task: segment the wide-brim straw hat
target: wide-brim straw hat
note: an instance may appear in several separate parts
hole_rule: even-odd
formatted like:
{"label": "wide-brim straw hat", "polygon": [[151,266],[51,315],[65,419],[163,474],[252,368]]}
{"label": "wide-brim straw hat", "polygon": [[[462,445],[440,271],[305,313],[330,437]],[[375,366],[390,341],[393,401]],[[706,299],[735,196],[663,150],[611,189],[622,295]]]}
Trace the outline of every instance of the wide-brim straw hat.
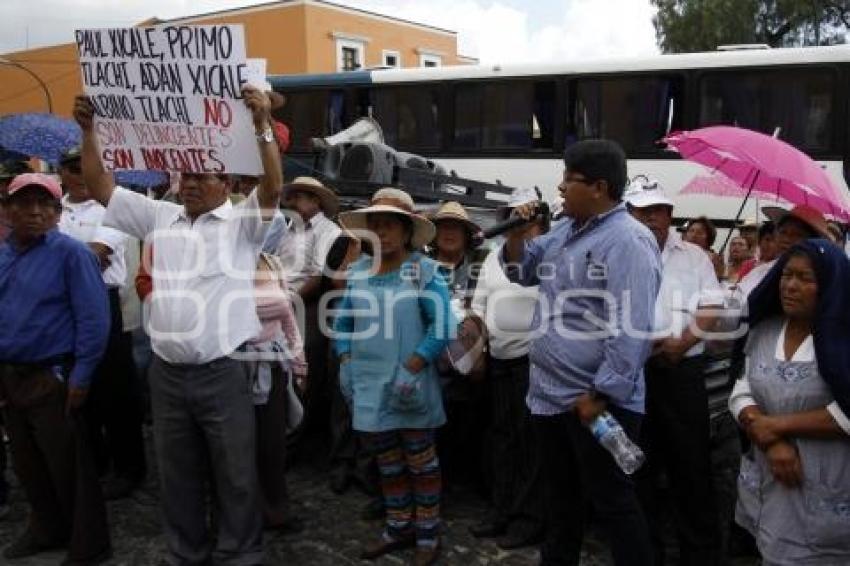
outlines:
{"label": "wide-brim straw hat", "polygon": [[436,228],[432,222],[414,211],[414,204],[410,195],[401,190],[393,188],[382,188],[375,193],[371,200],[370,206],[365,208],[340,214],[339,221],[344,228],[350,231],[368,231],[367,218],[369,214],[388,213],[401,215],[410,219],[413,227],[413,232],[410,245],[414,248],[420,248],[430,242],[436,233]]}
{"label": "wide-brim straw hat", "polygon": [[297,178],[291,183],[285,184],[283,187],[284,199],[287,192],[292,191],[298,191],[312,194],[318,197],[320,201],[320,205],[324,213],[328,217],[335,217],[339,209],[339,201],[335,192],[331,189],[323,185],[319,180],[312,177],[303,176]]}
{"label": "wide-brim straw hat", "polygon": [[798,205],[789,210],[780,207],[768,206],[762,208],[762,212],[778,227],[783,220],[790,217],[794,218],[808,226],[819,236],[827,239],[831,239],[827,221],[821,212],[807,205]]}
{"label": "wide-brim straw hat", "polygon": [[480,226],[472,221],[466,209],[460,204],[454,201],[450,201],[443,204],[435,213],[430,216],[430,220],[437,225],[440,221],[449,220],[457,221],[465,225],[470,233],[475,234],[481,231]]}

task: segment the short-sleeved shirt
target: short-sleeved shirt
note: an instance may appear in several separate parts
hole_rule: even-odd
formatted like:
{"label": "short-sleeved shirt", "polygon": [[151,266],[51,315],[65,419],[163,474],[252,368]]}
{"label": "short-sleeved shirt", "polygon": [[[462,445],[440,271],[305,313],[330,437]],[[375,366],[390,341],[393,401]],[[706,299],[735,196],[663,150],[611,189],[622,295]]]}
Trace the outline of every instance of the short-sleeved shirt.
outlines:
{"label": "short-sleeved shirt", "polygon": [[121,288],[127,283],[127,272],[125,258],[125,249],[127,241],[127,235],[114,229],[102,225],[102,221],[107,209],[94,199],[78,203],[72,203],[66,195],[62,200],[62,211],[58,227],[61,232],[83,243],[102,243],[113,251],[108,257],[110,265],[102,274],[104,282],[107,286]]}
{"label": "short-sleeved shirt", "polygon": [[256,192],[234,207],[228,200],[219,207],[192,220],[187,216],[183,207],[174,203],[155,201],[121,188],[116,188],[107,208],[103,223],[146,242],[153,247],[153,291],[150,296],[150,313],[147,326],[155,353],[168,362],[184,364],[202,364],[231,354],[242,344],[259,334],[261,327],[257,317],[254,296],[254,273],[269,222],[263,221]]}

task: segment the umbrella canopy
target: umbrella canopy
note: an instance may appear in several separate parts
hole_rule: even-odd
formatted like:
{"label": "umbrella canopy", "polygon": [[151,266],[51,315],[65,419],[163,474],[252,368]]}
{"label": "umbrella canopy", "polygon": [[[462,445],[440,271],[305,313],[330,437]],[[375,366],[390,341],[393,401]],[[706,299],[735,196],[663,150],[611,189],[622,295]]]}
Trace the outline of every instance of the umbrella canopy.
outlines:
{"label": "umbrella canopy", "polygon": [[116,183],[123,186],[149,188],[170,183],[170,177],[168,172],[157,170],[123,170],[119,171],[115,171],[114,175]]}
{"label": "umbrella canopy", "polygon": [[40,113],[22,113],[6,115],[0,118],[0,145],[3,149],[25,155],[39,158],[52,164],[57,164],[62,153],[80,143],[81,139],[81,131],[79,127],[74,121],[62,118],[52,114]]}
{"label": "umbrella canopy", "polygon": [[[698,175],[686,184],[679,194],[697,194],[728,197],[746,198],[749,190],[735,183],[720,173],[708,175]],[[845,217],[843,212],[835,209],[833,205],[818,195],[809,195],[807,204],[820,211],[831,210],[834,215],[839,218]],[[802,203],[795,203],[773,193],[766,194],[760,191],[752,191],[760,193],[758,197],[793,205]]]}
{"label": "umbrella canopy", "polygon": [[[688,132],[674,132],[663,140],[688,160],[704,165],[722,174],[742,189],[741,194],[746,197],[751,193],[760,193],[795,204],[806,204],[824,213],[846,220],[850,220],[850,205],[820,165],[798,149],[776,138],[757,132],[741,128],[726,126],[714,126]],[[728,186],[713,194],[730,194]]]}

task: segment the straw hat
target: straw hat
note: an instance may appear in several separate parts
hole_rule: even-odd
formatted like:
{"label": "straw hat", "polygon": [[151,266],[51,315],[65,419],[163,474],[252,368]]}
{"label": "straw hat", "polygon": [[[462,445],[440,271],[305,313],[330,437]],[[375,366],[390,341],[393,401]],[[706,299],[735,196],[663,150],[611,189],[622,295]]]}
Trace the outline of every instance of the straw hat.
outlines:
{"label": "straw hat", "polygon": [[414,203],[410,195],[401,190],[393,188],[382,188],[374,194],[368,207],[358,210],[342,213],[339,218],[340,224],[348,230],[368,230],[367,221],[367,215],[375,213],[390,213],[405,216],[411,219],[413,226],[413,232],[411,240],[412,247],[419,248],[430,242],[436,233],[436,228],[432,222],[414,212]]}
{"label": "straw hat", "polygon": [[465,225],[468,231],[473,234],[476,234],[482,230],[476,223],[471,220],[467,211],[460,203],[450,201],[445,203],[439,208],[437,212],[430,216],[430,220],[436,224],[441,221],[446,220],[451,220],[460,222]]}
{"label": "straw hat", "polygon": [[320,200],[320,205],[326,216],[330,217],[334,217],[338,211],[339,207],[339,202],[336,193],[331,189],[325,186],[318,180],[312,177],[304,176],[296,178],[292,183],[283,185],[283,196],[286,197],[286,193],[292,191],[304,192],[317,196]]}
{"label": "straw hat", "polygon": [[821,237],[831,239],[827,222],[821,212],[807,205],[798,205],[789,210],[773,206],[762,207],[762,212],[778,227],[787,218],[793,218],[805,224]]}

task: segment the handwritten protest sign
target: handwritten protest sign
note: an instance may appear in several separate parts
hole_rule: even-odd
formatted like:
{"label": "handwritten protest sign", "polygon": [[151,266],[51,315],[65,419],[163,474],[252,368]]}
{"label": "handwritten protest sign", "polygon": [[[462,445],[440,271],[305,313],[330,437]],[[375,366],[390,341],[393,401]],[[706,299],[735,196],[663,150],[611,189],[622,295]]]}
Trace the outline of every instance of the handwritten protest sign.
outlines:
{"label": "handwritten protest sign", "polygon": [[101,146],[103,163],[107,170],[152,169],[199,173],[261,174],[262,168],[251,115],[241,98],[241,87],[248,82],[243,27],[238,25],[200,26],[175,25],[143,28],[79,30],[75,32],[85,93],[91,97],[95,110],[95,131]]}

